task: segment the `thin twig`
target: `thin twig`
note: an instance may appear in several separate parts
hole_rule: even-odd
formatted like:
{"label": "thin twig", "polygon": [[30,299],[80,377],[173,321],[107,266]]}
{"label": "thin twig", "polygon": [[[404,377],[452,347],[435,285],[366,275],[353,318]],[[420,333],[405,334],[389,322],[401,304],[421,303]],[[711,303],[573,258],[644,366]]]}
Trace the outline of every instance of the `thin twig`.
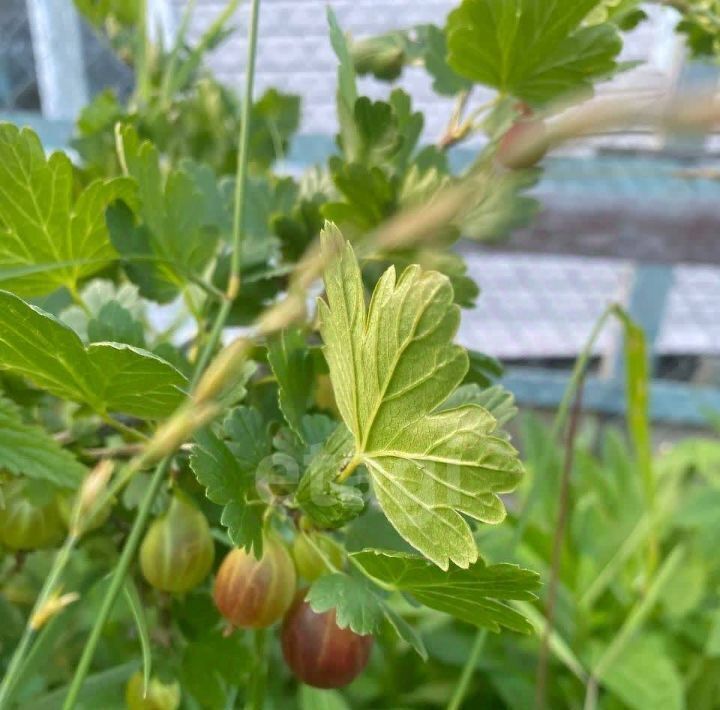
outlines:
{"label": "thin twig", "polygon": [[537,672],[535,706],[539,710],[546,708],[546,695],[549,658],[549,643],[554,623],[554,617],[565,533],[570,505],[570,481],[574,457],[575,441],[582,408],[582,396],[584,380],[581,380],[576,393],[571,416],[568,426],[565,444],[565,453],[557,518],[555,526],[552,555],[545,614],[546,622],[542,637],[538,660]]}

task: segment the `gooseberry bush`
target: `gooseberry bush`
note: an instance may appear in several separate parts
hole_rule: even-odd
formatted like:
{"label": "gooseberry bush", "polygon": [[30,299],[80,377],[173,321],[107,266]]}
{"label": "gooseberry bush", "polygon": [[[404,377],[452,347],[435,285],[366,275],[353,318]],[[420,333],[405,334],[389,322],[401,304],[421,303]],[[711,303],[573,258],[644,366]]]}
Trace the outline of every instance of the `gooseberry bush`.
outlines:
{"label": "gooseberry bush", "polygon": [[[337,146],[331,158],[296,178],[276,172],[300,122],[300,99],[274,90],[242,102],[203,68],[203,54],[223,41],[235,0],[194,47],[186,41],[187,16],[172,48],[150,43],[141,3],[77,1],[78,8],[136,74],[135,89],[126,99],[104,91],[80,114],[69,150],[47,154],[33,130],[0,123],[0,430],[3,676],[0,707],[113,707],[148,708],[305,707],[383,707],[383,667],[401,669],[428,661],[427,633],[440,618],[506,635],[534,634],[539,575],[492,553],[494,534],[507,525],[506,498],[523,478],[523,465],[505,426],[516,412],[511,394],[495,383],[502,369],[493,359],[454,344],[462,309],[472,307],[480,293],[454,245],[458,238],[495,239],[530,220],[539,205],[526,192],[540,177],[539,163],[554,141],[549,119],[557,107],[592,94],[594,84],[620,71],[621,32],[644,19],[638,2],[598,0],[463,0],[445,23],[352,42],[329,10],[329,37],[338,59]],[[399,87],[377,102],[359,94],[358,74],[393,82],[409,64],[426,68],[438,93],[457,101],[446,132],[435,144],[422,145],[423,117]],[[464,676],[451,690],[395,699],[407,706],[461,703],[470,679]],[[252,1],[245,96],[252,97],[260,1]],[[476,155],[460,174],[450,169],[449,150],[466,141]],[[474,107],[470,98],[477,85],[494,91],[492,100]],[[333,692],[354,682],[346,697]]]}

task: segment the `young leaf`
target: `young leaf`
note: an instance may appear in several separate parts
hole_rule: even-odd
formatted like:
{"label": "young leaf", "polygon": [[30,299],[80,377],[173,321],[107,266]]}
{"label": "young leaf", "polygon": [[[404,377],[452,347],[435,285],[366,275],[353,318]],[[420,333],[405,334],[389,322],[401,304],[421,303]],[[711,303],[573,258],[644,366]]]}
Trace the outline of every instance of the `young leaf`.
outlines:
{"label": "young leaf", "polygon": [[196,434],[195,441],[190,458],[190,465],[199,483],[205,487],[206,496],[210,501],[224,506],[235,497],[249,489],[253,482],[253,478],[250,471],[242,467],[223,440],[214,435],[208,428]]}
{"label": "young leaf", "polygon": [[321,211],[326,218],[339,224],[353,228],[361,232],[371,230],[387,218],[394,210],[396,198],[396,187],[387,175],[378,167],[369,168],[356,163],[345,163],[337,159],[330,161],[333,180],[344,201],[330,202],[324,204]]}
{"label": "young leaf", "polygon": [[244,671],[252,667],[252,657],[240,634],[225,635],[218,631],[210,631],[202,637],[189,643],[184,650],[180,670],[180,677],[183,685],[204,707],[215,708],[227,708],[227,697],[230,686],[237,684]]}
{"label": "young leaf", "polygon": [[307,410],[309,400],[312,394],[313,383],[313,361],[302,332],[296,328],[282,332],[268,342],[268,361],[278,382],[279,404],[285,418],[292,430],[303,440],[302,420]]}
{"label": "young leaf", "polygon": [[296,494],[296,500],[304,512],[320,527],[338,528],[361,513],[364,507],[364,500],[359,490],[347,485],[341,485],[335,482],[338,473],[353,451],[353,437],[344,425],[340,424],[313,458],[301,479]]}
{"label": "young leaf", "polygon": [[256,472],[261,463],[271,452],[271,442],[260,413],[252,408],[241,406],[229,413],[223,426],[227,442],[206,429],[197,434],[190,460],[190,465],[200,484],[205,487],[207,497],[216,504],[224,506],[221,519],[233,544],[252,550],[259,556],[262,552],[262,517],[266,507],[258,495],[255,485]]}
{"label": "young leaf", "polygon": [[410,645],[425,661],[429,657],[421,638],[410,625],[381,598],[365,577],[355,577],[341,573],[320,576],[312,585],[306,598],[318,614],[335,608],[337,625],[342,628],[350,627],[357,634],[373,634],[378,633],[383,617],[401,639]]}
{"label": "young leaf", "polygon": [[27,424],[22,419],[19,409],[10,400],[0,397],[0,469],[18,475],[22,475],[47,482],[62,488],[76,489],[84,478],[86,470],[69,451],[64,450],[57,442],[39,427]]}
{"label": "young leaf", "polygon": [[98,413],[118,412],[152,419],[167,416],[182,402],[184,396],[180,388],[186,384],[185,377],[166,362],[146,351],[116,343],[95,343],[86,348],[75,332],[49,314],[26,303],[12,294],[0,290],[0,367],[30,380],[37,386],[60,398],[87,404]]}
{"label": "young leaf", "polygon": [[501,626],[525,633],[531,633],[532,625],[506,602],[512,600],[531,600],[535,598],[534,592],[539,588],[539,576],[535,573],[510,564],[487,565],[480,559],[467,569],[450,568],[446,573],[422,557],[399,552],[385,552],[378,550],[367,550],[351,554],[353,561],[361,567],[367,575],[386,587],[410,594],[419,602],[429,607],[449,614],[463,621],[498,632]]}
{"label": "young leaf", "polygon": [[88,321],[87,328],[87,334],[89,342],[117,342],[141,348],[145,348],[145,340],[143,324],[134,318],[130,311],[116,301],[112,301],[105,304],[100,310],[97,316]]}
{"label": "young leaf", "polygon": [[64,285],[74,291],[80,280],[106,267],[117,255],[109,240],[104,211],[117,199],[134,204],[136,191],[132,180],[125,178],[93,181],[79,196],[74,197],[73,168],[70,158],[59,152],[47,158],[37,135],[27,128],[21,130],[9,123],[0,123],[0,275],[0,282],[4,288],[25,296],[45,295]]}
{"label": "young leaf", "polygon": [[340,127],[339,141],[346,155],[355,156],[358,149],[360,140],[355,122],[355,106],[358,96],[354,66],[347,41],[338,23],[332,8],[327,6],[327,16],[330,33],[330,40],[334,51],[339,61],[338,74],[337,105],[338,120]]}
{"label": "young leaf", "polygon": [[224,507],[221,517],[221,522],[227,529],[230,540],[236,547],[241,547],[255,555],[258,559],[262,556],[263,548],[263,537],[262,532],[264,515],[267,505],[253,492],[241,501],[236,499],[231,501]]}
{"label": "young leaf", "polygon": [[525,193],[537,184],[541,172],[535,169],[509,171],[492,177],[479,192],[477,200],[456,222],[464,237],[480,241],[490,241],[499,239],[507,235],[512,231],[530,223],[540,209],[540,202]]}
{"label": "young leaf", "polygon": [[422,49],[422,55],[426,71],[433,77],[433,89],[436,93],[446,96],[454,96],[471,88],[472,83],[454,72],[447,62],[447,45],[444,31],[435,25],[424,25],[416,28],[418,35],[418,42]]}
{"label": "young leaf", "polygon": [[325,274],[327,302],[319,302],[322,335],[339,411],[354,439],[353,465],[365,464],[369,472],[377,500],[393,526],[410,544],[444,570],[451,562],[466,568],[478,558],[477,546],[464,515],[489,523],[499,523],[506,513],[498,494],[512,490],[521,478],[522,467],[515,450],[505,441],[492,434],[497,423],[487,411],[473,404],[444,411],[434,411],[462,381],[468,369],[468,358],[464,348],[451,344],[459,323],[459,308],[453,304],[453,290],[447,278],[436,272],[422,272],[419,267],[409,267],[397,281],[393,267],[378,281],[368,310],[365,305],[360,269],[351,248],[336,231],[324,234],[323,246],[332,261]]}
{"label": "young leaf", "polygon": [[144,296],[163,302],[171,300],[180,288],[187,283],[188,275],[200,273],[214,254],[220,230],[226,222],[225,210],[219,210],[222,198],[209,170],[185,160],[164,179],[158,149],[148,141],[140,141],[136,131],[132,126],[126,126],[121,133],[122,156],[129,173],[137,182],[141,199],[139,211],[143,223],[135,224],[133,214],[126,209],[114,209],[109,212],[108,219],[112,241],[120,254],[127,257],[126,269],[129,276],[139,287]]}
{"label": "young leaf", "polygon": [[594,80],[608,77],[616,68],[616,57],[623,45],[615,27],[611,23],[585,27],[580,24],[602,0],[557,0],[553,2],[540,2],[536,0],[463,0],[462,4],[449,15],[446,29],[449,65],[463,77],[532,103],[545,103],[570,92],[590,91]]}
{"label": "young leaf", "polygon": [[[66,308],[60,312],[59,319],[71,327],[80,336],[83,341],[89,342],[88,332],[89,322],[93,320],[106,322],[105,318],[100,317],[101,310],[110,304],[116,304],[122,307],[129,315],[134,324],[141,325],[144,315],[144,307],[136,286],[130,283],[124,283],[118,286],[111,281],[103,279],[93,279],[81,290],[82,306],[75,304]],[[93,338],[94,341],[113,341],[115,338]],[[127,343],[141,347],[137,343]],[[133,324],[132,328],[138,327]]]}
{"label": "young leaf", "polygon": [[349,627],[355,633],[363,635],[376,633],[383,616],[381,605],[367,579],[340,573],[321,575],[310,587],[306,598],[315,612],[322,613],[331,609],[336,609],[336,623],[341,628]]}

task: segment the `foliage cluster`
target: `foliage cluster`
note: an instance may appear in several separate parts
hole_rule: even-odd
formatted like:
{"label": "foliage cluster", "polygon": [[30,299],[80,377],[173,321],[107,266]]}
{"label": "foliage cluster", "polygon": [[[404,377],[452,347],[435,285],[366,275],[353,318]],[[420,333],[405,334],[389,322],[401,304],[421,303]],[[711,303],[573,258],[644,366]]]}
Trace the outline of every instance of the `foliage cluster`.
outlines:
{"label": "foliage cluster", "polygon": [[[630,447],[616,431],[606,434],[598,454],[589,430],[563,448],[555,441],[567,418],[567,401],[551,432],[530,418],[521,428],[527,463],[523,466],[506,427],[516,413],[512,395],[499,384],[500,363],[453,343],[463,308],[472,307],[480,293],[455,245],[459,238],[497,239],[530,220],[539,206],[527,193],[542,173],[536,164],[552,142],[544,123],[562,106],[592,94],[595,85],[627,67],[618,61],[624,31],[645,19],[634,0],[462,0],[442,28],[428,25],[352,42],[329,11],[329,34],[338,60],[337,151],[327,162],[293,178],[278,171],[300,122],[300,99],[271,89],[254,101],[239,100],[203,68],[203,57],[227,36],[234,0],[194,47],[185,40],[192,2],[171,48],[149,42],[143,2],[76,0],[78,8],[136,73],[135,89],[127,100],[105,90],[79,115],[70,153],[47,154],[32,130],[0,123],[0,539],[1,545],[0,648],[6,673],[0,688],[0,707],[186,707],[430,707],[460,704],[526,708],[546,698],[551,707],[664,708],[717,708],[720,648],[719,575],[712,553],[717,524],[720,448],[709,440],[688,442],[653,462],[647,420],[645,351],[641,332],[616,308],[626,330]],[[359,94],[358,74],[393,82],[409,64],[425,67],[439,95],[455,97],[456,108],[438,145],[423,145],[423,117],[399,87],[378,101]],[[557,544],[563,450],[575,453],[566,536]],[[479,133],[488,138],[461,174],[450,171],[449,150]],[[691,3],[680,27],[699,54],[708,48],[698,36],[706,7]],[[246,92],[251,97],[259,1],[253,0]],[[315,647],[317,628],[332,639],[345,666]],[[477,85],[494,90],[492,101],[475,107],[470,96]],[[541,576],[558,592],[551,604],[538,601]],[[290,668],[267,676],[267,665],[283,653]],[[243,326],[245,335],[223,348],[227,326]],[[313,300],[315,277],[322,275],[321,298]],[[281,634],[264,630],[285,615]]]}

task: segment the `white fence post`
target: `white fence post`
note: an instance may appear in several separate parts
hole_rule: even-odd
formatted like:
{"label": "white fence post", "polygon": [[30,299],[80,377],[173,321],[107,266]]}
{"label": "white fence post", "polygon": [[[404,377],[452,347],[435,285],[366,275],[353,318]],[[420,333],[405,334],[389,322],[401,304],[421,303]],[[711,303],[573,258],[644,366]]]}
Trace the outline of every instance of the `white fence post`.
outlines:
{"label": "white fence post", "polygon": [[74,119],[88,101],[88,89],[85,75],[79,18],[71,0],[27,0],[28,15],[33,44],[37,79],[43,116],[52,120]]}

